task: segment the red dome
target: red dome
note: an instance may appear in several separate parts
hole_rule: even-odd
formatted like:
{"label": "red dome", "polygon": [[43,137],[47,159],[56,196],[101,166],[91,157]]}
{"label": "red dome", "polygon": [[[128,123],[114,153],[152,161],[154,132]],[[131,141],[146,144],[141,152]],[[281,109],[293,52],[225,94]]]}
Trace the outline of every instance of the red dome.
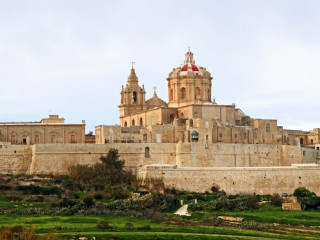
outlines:
{"label": "red dome", "polygon": [[[196,65],[192,64],[191,63],[192,71],[199,71],[198,67]],[[187,71],[188,69],[188,64],[185,64],[181,69],[181,71]]]}

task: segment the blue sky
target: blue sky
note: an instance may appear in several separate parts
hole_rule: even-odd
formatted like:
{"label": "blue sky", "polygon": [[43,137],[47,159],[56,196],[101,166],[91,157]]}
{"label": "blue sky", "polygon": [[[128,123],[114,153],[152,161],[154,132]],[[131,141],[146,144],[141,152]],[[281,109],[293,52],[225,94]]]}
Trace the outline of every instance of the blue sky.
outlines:
{"label": "blue sky", "polygon": [[79,123],[85,119],[87,124],[86,131],[94,131],[94,126],[104,124],[111,125],[119,123],[118,114],[121,86],[125,84],[130,71],[131,62],[134,61],[140,84],[144,84],[147,92],[147,98],[152,97],[154,85],[160,98],[167,101],[167,78],[170,71],[183,63],[185,51],[190,46],[197,64],[205,67],[211,72],[213,79],[212,95],[220,105],[234,103],[247,114],[254,118],[278,119],[278,124],[286,128],[307,130],[320,126],[319,96],[320,84],[320,28],[319,1],[244,1],[84,1],[30,1],[1,0],[0,17],[0,79],[1,84],[0,105],[0,121],[37,121],[51,114],[58,114],[66,119],[67,123]]}

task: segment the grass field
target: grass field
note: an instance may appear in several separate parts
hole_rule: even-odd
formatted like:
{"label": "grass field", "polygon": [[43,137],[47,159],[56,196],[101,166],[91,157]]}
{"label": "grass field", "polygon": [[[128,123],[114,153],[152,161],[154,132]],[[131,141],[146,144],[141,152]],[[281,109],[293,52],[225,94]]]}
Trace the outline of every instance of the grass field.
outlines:
{"label": "grass field", "polygon": [[[84,236],[89,237],[96,237],[96,239],[320,239],[320,233],[310,232],[301,232],[294,230],[284,230],[280,228],[277,229],[271,228],[272,232],[264,232],[242,229],[235,227],[224,227],[202,226],[196,220],[188,219],[185,217],[177,217],[177,219],[182,219],[184,223],[191,225],[189,226],[179,226],[173,221],[156,223],[149,219],[143,218],[121,217],[105,217],[83,216],[21,216],[5,215],[0,218],[0,226],[21,226],[29,228],[35,228],[37,233],[42,234],[54,232],[59,236],[63,238],[67,238]],[[300,217],[300,219],[312,217],[315,213],[301,213],[301,217],[297,212],[288,214],[286,216],[289,222],[291,218]],[[97,228],[97,223],[102,220],[105,220],[113,227],[112,231]],[[231,215],[243,216],[247,213],[239,213],[237,214],[228,214]],[[141,230],[146,225],[151,227],[147,230]],[[250,213],[256,217],[260,213]],[[267,215],[263,211],[262,216]],[[127,223],[131,223],[128,229]]]}

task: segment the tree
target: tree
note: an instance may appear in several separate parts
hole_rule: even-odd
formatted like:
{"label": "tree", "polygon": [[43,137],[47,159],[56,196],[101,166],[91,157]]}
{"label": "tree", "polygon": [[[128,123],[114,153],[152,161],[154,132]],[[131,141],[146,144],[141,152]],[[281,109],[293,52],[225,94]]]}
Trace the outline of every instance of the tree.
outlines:
{"label": "tree", "polygon": [[296,189],[295,190],[293,194],[295,196],[300,199],[300,198],[311,197],[316,197],[316,194],[313,192],[312,192],[304,187],[300,187]]}
{"label": "tree", "polygon": [[129,173],[125,172],[124,168],[125,162],[121,159],[117,149],[111,148],[105,156],[101,156],[100,161],[102,162],[91,166],[87,165],[74,165],[69,167],[69,171],[70,175],[74,181],[78,181],[78,182],[86,184],[101,185],[107,185],[112,186],[124,183],[130,183],[134,177]]}

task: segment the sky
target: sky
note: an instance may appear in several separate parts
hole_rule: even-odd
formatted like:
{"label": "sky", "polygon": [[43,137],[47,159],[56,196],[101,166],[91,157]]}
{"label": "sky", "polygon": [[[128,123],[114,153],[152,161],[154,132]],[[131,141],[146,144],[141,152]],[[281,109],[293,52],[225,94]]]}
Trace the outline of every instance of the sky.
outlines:
{"label": "sky", "polygon": [[51,114],[57,114],[66,119],[66,123],[79,123],[86,120],[86,132],[93,131],[95,126],[119,124],[119,110],[121,85],[125,85],[133,61],[140,85],[144,84],[147,93],[146,98],[151,98],[155,87],[159,97],[168,102],[167,78],[172,69],[181,65],[189,45],[194,55],[196,64],[207,68],[212,76],[212,94],[218,104],[234,104],[253,118],[277,119],[279,125],[287,129],[296,129],[309,130],[320,126],[320,103],[319,99],[320,83],[320,1],[270,0],[231,0],[216,1],[212,0],[192,1],[186,0],[136,1],[97,1],[68,0],[36,1],[0,0],[0,122],[39,121]]}

